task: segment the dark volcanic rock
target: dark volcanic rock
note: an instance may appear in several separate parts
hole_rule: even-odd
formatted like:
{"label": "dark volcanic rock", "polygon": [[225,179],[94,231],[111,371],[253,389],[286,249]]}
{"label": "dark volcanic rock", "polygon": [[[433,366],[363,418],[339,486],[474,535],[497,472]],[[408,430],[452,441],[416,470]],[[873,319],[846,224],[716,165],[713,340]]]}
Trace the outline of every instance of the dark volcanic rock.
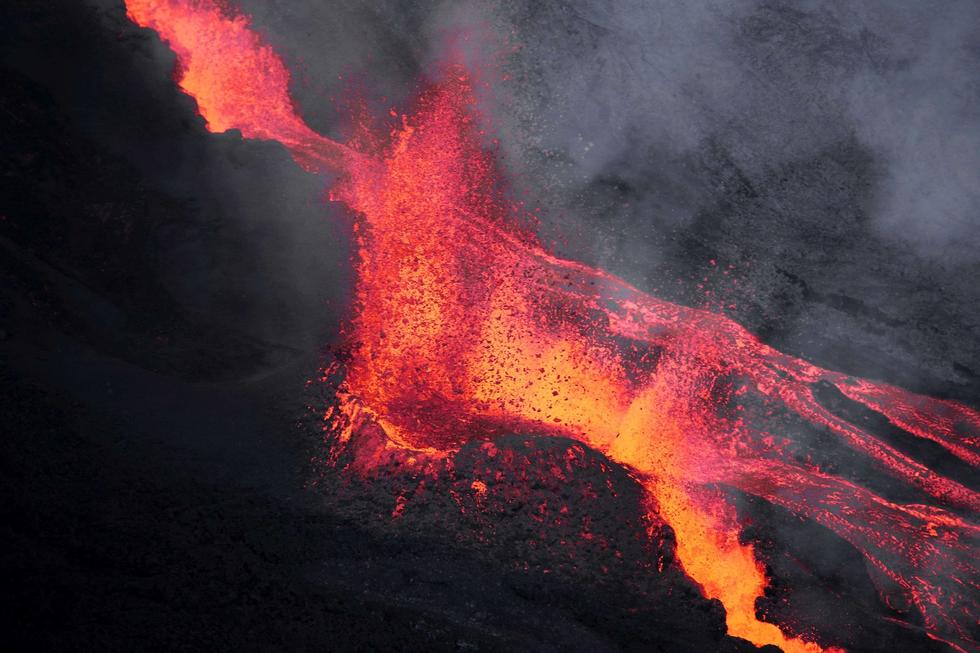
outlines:
{"label": "dark volcanic rock", "polygon": [[[652,511],[641,485],[621,467],[577,442],[552,437],[508,436],[469,444],[445,460],[427,461],[407,453],[392,453],[382,465],[363,469],[355,460],[373,430],[367,427],[367,434],[355,434],[351,447],[329,466],[317,468],[322,477],[317,487],[331,509],[385,532],[401,534],[409,540],[422,536],[470,552],[500,570],[503,585],[521,600],[571,613],[592,632],[629,650],[735,650],[744,645],[725,637],[724,613],[718,601],[706,601],[674,561],[674,532]],[[439,569],[421,565],[408,580],[435,583],[445,575]]]}

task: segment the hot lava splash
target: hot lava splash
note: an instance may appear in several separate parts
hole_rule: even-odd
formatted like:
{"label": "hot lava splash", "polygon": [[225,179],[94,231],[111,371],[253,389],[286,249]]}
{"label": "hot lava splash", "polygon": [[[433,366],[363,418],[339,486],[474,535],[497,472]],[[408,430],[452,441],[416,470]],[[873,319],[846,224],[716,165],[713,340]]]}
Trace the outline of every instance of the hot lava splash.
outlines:
{"label": "hot lava splash", "polygon": [[[492,153],[485,149],[470,75],[462,66],[444,65],[439,82],[422,91],[415,110],[375,148],[348,148],[314,133],[295,112],[288,93],[289,74],[284,64],[251,28],[248,18],[210,0],[126,0],[131,20],[157,31],[178,55],[178,79],[214,132],[237,127],[245,137],[280,140],[306,170],[342,173],[331,194],[357,214],[356,303],[346,334],[352,349],[336,410],[329,413],[347,446],[366,424],[381,425],[388,450],[409,450],[415,458],[451,456],[464,442],[513,433],[573,437],[632,470],[651,496],[650,505],[676,532],[678,558],[686,573],[725,607],[729,634],[794,652],[822,649],[757,618],[755,604],[768,582],[751,546],[740,541],[737,515],[720,488],[729,487],[762,498],[831,529],[863,554],[882,593],[899,594],[919,608],[929,635],[963,651],[974,648],[980,579],[976,561],[980,494],[959,480],[939,474],[889,442],[830,410],[816,398],[818,388],[830,388],[916,437],[931,440],[972,474],[980,461],[980,413],[957,403],[915,395],[898,388],[829,371],[778,352],[724,316],[659,300],[602,271],[554,256],[540,245],[523,214],[501,192],[502,175]],[[828,431],[922,500],[913,504],[893,502],[803,454],[776,417],[790,413]]]}

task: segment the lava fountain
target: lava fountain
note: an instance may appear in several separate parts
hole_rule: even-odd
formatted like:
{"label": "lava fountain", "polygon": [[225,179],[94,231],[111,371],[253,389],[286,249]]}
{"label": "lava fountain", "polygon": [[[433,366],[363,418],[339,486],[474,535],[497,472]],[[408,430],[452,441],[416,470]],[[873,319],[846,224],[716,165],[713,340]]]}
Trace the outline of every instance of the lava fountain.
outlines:
{"label": "lava fountain", "polygon": [[[341,173],[330,194],[357,214],[356,302],[346,333],[351,352],[336,409],[327,411],[343,446],[357,446],[356,431],[372,423],[384,429],[387,450],[408,450],[416,458],[449,456],[466,442],[515,432],[572,437],[632,469],[651,497],[650,506],[675,530],[679,563],[706,595],[724,603],[729,634],[792,651],[819,651],[821,647],[757,618],[755,604],[768,582],[751,546],[740,541],[737,514],[718,488],[726,486],[757,496],[829,528],[865,555],[878,586],[899,593],[920,610],[929,636],[962,651],[974,648],[980,579],[976,562],[980,495],[961,481],[936,472],[882,438],[839,416],[817,400],[814,389],[829,386],[913,436],[930,440],[973,472],[980,462],[980,414],[969,407],[830,371],[778,352],[724,316],[659,300],[603,271],[553,256],[539,243],[521,211],[500,191],[503,175],[492,153],[484,150],[470,72],[458,65],[445,64],[438,82],[423,90],[412,113],[385,138],[359,139],[384,144],[361,152],[318,135],[297,115],[288,93],[289,73],[282,61],[251,27],[249,18],[211,0],[126,0],[129,17],[156,31],[178,56],[177,79],[214,132],[237,128],[244,137],[279,140],[308,171]],[[833,433],[884,473],[924,498],[919,504],[897,503],[787,451],[792,443],[773,416],[786,411]]]}

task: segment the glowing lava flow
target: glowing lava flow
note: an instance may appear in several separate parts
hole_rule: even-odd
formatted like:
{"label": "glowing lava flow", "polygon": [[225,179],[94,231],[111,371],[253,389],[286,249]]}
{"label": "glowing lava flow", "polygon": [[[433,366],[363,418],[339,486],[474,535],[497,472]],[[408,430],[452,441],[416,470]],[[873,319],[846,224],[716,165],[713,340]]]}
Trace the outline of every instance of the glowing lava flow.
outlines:
{"label": "glowing lava flow", "polygon": [[[196,99],[211,130],[240,129],[244,136],[280,140],[307,170],[339,170],[346,175],[332,193],[359,214],[356,312],[348,328],[353,354],[343,386],[344,439],[367,420],[381,425],[393,446],[438,456],[450,454],[466,441],[514,432],[573,437],[637,471],[662,517],[676,530],[679,560],[687,573],[725,606],[730,634],[795,652],[821,649],[756,618],[755,604],[767,581],[750,545],[740,542],[735,512],[716,488],[730,486],[765,499],[826,526],[866,555],[881,588],[900,592],[921,611],[929,634],[961,650],[972,649],[978,597],[977,526],[954,512],[977,512],[979,495],[826,408],[813,395],[822,382],[916,436],[930,440],[973,469],[980,455],[980,414],[964,406],[828,371],[773,350],[726,317],[657,300],[605,272],[551,256],[519,222],[520,215],[499,192],[501,176],[492,155],[482,150],[470,79],[464,69],[447,65],[441,83],[422,94],[416,111],[378,152],[355,153],[312,132],[295,113],[288,95],[288,71],[275,54],[250,30],[248,21],[206,0],[126,0],[131,19],[158,31],[179,56],[179,85]],[[788,411],[832,432],[884,472],[937,505],[897,504],[786,452],[791,439],[771,415]]]}
{"label": "glowing lava flow", "polygon": [[252,30],[247,16],[235,14],[214,0],[126,0],[127,14],[136,24],[154,29],[177,55],[177,76],[181,88],[197,101],[199,111],[211,131],[219,132],[237,128],[245,138],[276,140],[290,148],[298,162],[307,170],[318,171],[328,168],[343,168],[351,152],[344,146],[323,137],[310,129],[295,112],[288,91],[289,73],[279,56]]}

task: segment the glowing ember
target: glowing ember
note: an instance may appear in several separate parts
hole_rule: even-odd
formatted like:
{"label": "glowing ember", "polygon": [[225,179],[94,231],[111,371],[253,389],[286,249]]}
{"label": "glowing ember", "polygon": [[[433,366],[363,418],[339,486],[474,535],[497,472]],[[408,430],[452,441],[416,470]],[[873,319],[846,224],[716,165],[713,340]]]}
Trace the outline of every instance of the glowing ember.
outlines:
{"label": "glowing ember", "polygon": [[[295,113],[288,95],[288,73],[282,62],[249,27],[249,22],[205,0],[126,0],[132,20],[157,30],[178,54],[181,87],[195,97],[211,130],[239,129],[244,136],[280,140],[306,168],[346,174],[332,194],[359,214],[356,312],[347,331],[353,353],[339,402],[342,411],[330,413],[347,443],[355,430],[381,425],[387,449],[410,450],[415,458],[447,456],[466,441],[517,432],[572,437],[634,469],[653,499],[653,508],[676,530],[678,558],[686,572],[726,608],[729,634],[792,651],[822,650],[756,618],[755,603],[767,581],[750,545],[740,543],[736,514],[717,488],[725,485],[763,498],[828,527],[863,553],[881,581],[894,584],[921,610],[929,635],[964,651],[977,645],[972,636],[978,606],[977,527],[954,512],[980,509],[980,496],[827,409],[814,398],[814,388],[822,382],[916,436],[933,441],[970,467],[980,462],[980,414],[964,406],[828,371],[775,351],[726,317],[657,300],[605,272],[551,256],[520,223],[523,216],[500,195],[500,175],[493,156],[481,148],[470,78],[462,67],[446,66],[441,83],[422,94],[417,107],[381,151],[357,154],[312,132]],[[792,435],[769,432],[781,427],[773,415],[789,411],[833,432],[880,469],[938,505],[897,504],[786,452]],[[487,486],[474,481],[473,491],[484,493]]]}

